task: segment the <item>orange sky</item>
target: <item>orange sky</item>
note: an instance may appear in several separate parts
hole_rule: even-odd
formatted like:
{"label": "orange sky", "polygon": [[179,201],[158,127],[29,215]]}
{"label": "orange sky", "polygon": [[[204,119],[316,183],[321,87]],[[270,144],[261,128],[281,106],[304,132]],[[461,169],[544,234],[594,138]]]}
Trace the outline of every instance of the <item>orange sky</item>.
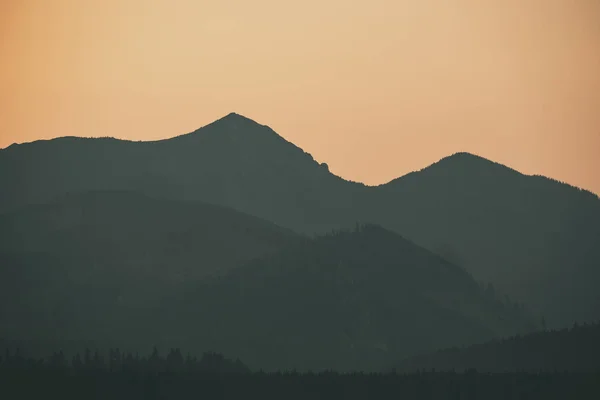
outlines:
{"label": "orange sky", "polygon": [[0,146],[58,136],[112,136],[137,140],[164,138],[188,132],[234,111],[266,124],[322,161],[328,162],[333,173],[370,184],[382,183],[458,151],[473,152],[528,173],[545,174],[600,194],[600,0],[307,0],[294,2],[265,0],[0,0]]}

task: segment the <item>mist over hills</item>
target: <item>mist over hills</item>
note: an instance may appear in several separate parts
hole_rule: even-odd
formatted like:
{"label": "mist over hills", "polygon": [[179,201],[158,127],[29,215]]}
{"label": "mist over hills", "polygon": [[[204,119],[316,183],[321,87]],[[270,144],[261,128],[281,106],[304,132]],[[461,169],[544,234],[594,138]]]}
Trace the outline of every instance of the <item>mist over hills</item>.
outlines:
{"label": "mist over hills", "polygon": [[[335,229],[354,226],[357,221],[373,222],[393,231],[467,269],[476,280],[494,284],[498,297],[508,294],[512,300],[526,303],[538,316],[544,315],[549,326],[569,326],[575,321],[592,321],[600,318],[600,270],[600,200],[595,195],[543,177],[526,176],[501,165],[467,153],[458,153],[428,167],[377,187],[346,181],[330,173],[326,166],[315,161],[309,154],[281,137],[271,129],[242,116],[233,113],[190,134],[153,142],[132,142],[113,139],[64,138],[12,146],[0,151],[0,212],[11,213],[27,205],[48,203],[67,194],[95,191],[130,191],[165,200],[212,203],[241,211],[303,234],[320,234]],[[197,250],[189,250],[190,260],[207,251],[212,260],[223,254],[225,269],[239,263],[224,261],[236,255],[213,245],[221,240],[210,241],[207,232],[195,240],[179,237],[169,243],[199,243]],[[18,237],[14,225],[4,224],[4,235],[14,241]],[[154,226],[147,224],[127,237],[150,235]],[[156,242],[141,242],[139,249],[145,249],[164,242],[160,236]],[[171,211],[159,210],[156,215],[165,213],[164,221],[172,219]],[[179,249],[172,249],[169,257],[187,253]],[[172,265],[192,265],[179,260]],[[182,211],[178,221],[184,221],[186,212]],[[161,266],[170,259],[164,256]]]}
{"label": "mist over hills", "polygon": [[[83,343],[106,349],[112,345],[143,350],[153,345],[182,347],[198,354],[208,350],[240,355],[253,369],[376,370],[399,359],[443,347],[474,343],[505,335],[530,331],[539,326],[527,311],[486,291],[463,269],[389,231],[374,225],[359,226],[353,231],[343,231],[310,240],[250,217],[214,206],[214,219],[196,219],[205,212],[202,205],[152,199],[129,193],[115,192],[69,196],[61,203],[39,210],[25,225],[20,218],[23,249],[0,251],[0,276],[2,299],[0,310],[0,337],[36,344],[42,351],[54,347],[77,349]],[[223,260],[212,259],[209,243],[192,240],[200,252],[183,245],[181,259],[164,257],[166,234],[183,232],[194,240],[214,229]],[[141,232],[156,224],[151,233],[138,237],[140,250],[126,240],[138,219],[150,220]],[[76,223],[56,225],[57,213],[74,213],[87,208],[88,217],[74,216]],[[125,249],[141,258],[127,257],[110,247]],[[220,270],[204,269],[207,264],[220,261]],[[54,236],[51,249],[43,248],[48,235]],[[116,209],[125,209],[126,213],[110,218]],[[177,219],[177,215],[189,215],[192,222]],[[161,210],[170,218],[161,224]],[[139,203],[139,212],[127,207]],[[179,260],[189,256],[189,265]],[[27,229],[39,225],[41,229]]]}
{"label": "mist over hills", "polygon": [[62,196],[47,204],[26,206],[14,212],[0,215],[0,252],[7,253],[27,252],[64,255],[86,265],[99,263],[116,268],[134,268],[139,273],[157,272],[165,280],[164,272],[169,271],[175,280],[175,275],[180,275],[178,279],[195,279],[225,272],[240,263],[304,240],[300,235],[266,221],[220,206],[199,202],[170,200],[150,197],[136,192],[120,191],[93,191]]}
{"label": "mist over hills", "polygon": [[[515,332],[528,332],[539,327],[527,312],[492,296],[477,284],[467,272],[394,233],[375,225],[360,225],[353,231],[343,231],[316,238],[310,242],[252,261],[242,268],[232,270],[227,276],[204,283],[183,293],[178,308],[185,325],[182,331],[192,332],[219,351],[238,354],[253,368],[315,370],[332,369],[340,371],[357,370],[374,370],[392,360],[397,360],[407,355],[424,353],[427,349],[444,347],[444,343],[474,343]],[[211,307],[217,300],[220,307]]]}
{"label": "mist over hills", "polygon": [[[238,356],[254,368],[377,369],[401,359],[447,347],[470,344],[539,328],[542,315],[550,328],[600,319],[600,201],[596,195],[544,177],[529,176],[475,155],[459,152],[425,168],[376,187],[344,180],[266,126],[234,113],[194,132],[167,140],[144,142],[69,137],[12,146],[0,151],[0,338],[49,343],[93,343],[104,346],[124,344],[144,351],[151,345],[178,346],[200,352],[210,350]],[[357,222],[370,222],[353,231],[329,232],[354,227]]]}
{"label": "mist over hills", "polygon": [[308,240],[269,222],[224,207],[201,203],[151,198],[142,194],[122,191],[80,193],[64,196],[48,204],[27,206],[15,212],[0,216],[0,338],[45,341],[85,341],[109,343],[130,342],[137,332],[139,338],[145,337],[136,322],[148,317],[162,298],[179,290],[185,282],[194,282],[210,276],[220,275],[250,260]]}
{"label": "mist over hills", "polygon": [[372,219],[391,229],[399,231],[416,242],[465,267],[479,280],[490,282],[512,297],[522,300],[545,316],[551,326],[568,326],[577,321],[593,321],[600,317],[600,296],[597,288],[600,283],[600,201],[596,195],[544,177],[525,175],[496,163],[467,153],[458,153],[420,171],[407,175],[380,187],[377,196],[379,203],[373,210]]}

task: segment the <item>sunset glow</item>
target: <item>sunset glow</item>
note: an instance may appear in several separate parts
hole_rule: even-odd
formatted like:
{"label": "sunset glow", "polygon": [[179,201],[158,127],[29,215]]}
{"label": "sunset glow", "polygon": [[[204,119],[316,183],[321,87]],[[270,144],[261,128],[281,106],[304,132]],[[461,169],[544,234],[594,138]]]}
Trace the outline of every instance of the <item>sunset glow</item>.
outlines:
{"label": "sunset glow", "polygon": [[233,111],[272,127],[278,133],[329,164],[332,172],[352,180],[378,185],[458,151],[473,152],[526,173],[545,175],[600,193],[600,2],[596,0],[355,0],[306,0],[302,2],[222,0],[1,0],[0,7],[0,146],[62,136],[110,136],[134,140],[153,140],[190,132]]}

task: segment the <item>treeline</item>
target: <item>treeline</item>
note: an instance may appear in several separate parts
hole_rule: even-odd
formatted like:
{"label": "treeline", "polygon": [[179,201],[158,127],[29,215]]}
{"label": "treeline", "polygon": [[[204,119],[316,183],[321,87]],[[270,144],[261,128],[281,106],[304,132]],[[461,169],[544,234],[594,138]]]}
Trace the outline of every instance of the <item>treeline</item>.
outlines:
{"label": "treeline", "polygon": [[218,353],[207,352],[199,359],[195,356],[188,355],[184,356],[179,348],[172,348],[166,356],[162,357],[155,346],[150,356],[140,356],[139,353],[123,352],[118,349],[109,349],[107,353],[103,353],[97,350],[93,352],[88,348],[82,353],[77,353],[69,360],[62,350],[55,352],[49,357],[38,359],[24,356],[19,348],[14,350],[6,349],[3,357],[0,357],[0,367],[1,371],[14,370],[30,371],[51,370],[89,371],[98,372],[106,371],[111,372],[129,372],[138,374],[167,372],[172,373],[186,372],[195,373],[217,373],[240,374],[249,373],[250,369],[238,359],[231,360]]}
{"label": "treeline", "polygon": [[85,353],[81,361],[76,355],[69,363],[59,351],[47,360],[28,359],[17,354],[5,354],[0,365],[0,397],[10,399],[41,399],[50,397],[62,399],[146,399],[285,399],[341,399],[348,400],[359,399],[484,400],[542,399],[546,400],[574,398],[583,400],[600,398],[600,374],[579,374],[555,372],[545,373],[518,373],[490,374],[469,370],[464,373],[423,371],[406,374],[390,373],[352,373],[342,374],[330,371],[315,373],[279,372],[275,373],[251,372],[238,361],[227,360],[221,354],[207,353],[199,360],[184,356],[175,348],[164,358],[155,351],[150,357],[137,357],[114,350],[106,357],[96,353]]}
{"label": "treeline", "polygon": [[464,348],[450,348],[433,353],[408,359],[398,365],[397,370],[408,371],[419,369],[455,370],[460,371],[470,368],[476,368],[481,371],[492,372],[515,371],[545,371],[600,372],[600,322],[589,324],[575,324],[570,328],[558,330],[546,330],[523,335],[518,335],[481,344],[469,346]]}

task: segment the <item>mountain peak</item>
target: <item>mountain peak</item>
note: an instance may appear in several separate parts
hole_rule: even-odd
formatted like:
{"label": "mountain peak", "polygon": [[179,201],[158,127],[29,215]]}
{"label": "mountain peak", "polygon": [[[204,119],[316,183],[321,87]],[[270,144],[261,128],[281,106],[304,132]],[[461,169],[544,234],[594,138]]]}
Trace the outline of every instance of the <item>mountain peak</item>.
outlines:
{"label": "mountain peak", "polygon": [[223,117],[213,122],[213,123],[217,123],[236,124],[249,124],[253,125],[262,126],[262,125],[251,119],[247,117],[235,112],[231,112]]}
{"label": "mountain peak", "polygon": [[242,131],[246,132],[261,131],[267,130],[272,131],[270,127],[259,123],[254,120],[235,112],[230,112],[230,113],[212,122],[199,130],[204,130],[204,128],[212,128],[222,132],[235,133],[233,132],[239,131],[238,133]]}
{"label": "mountain peak", "polygon": [[475,154],[462,151],[464,152],[457,152],[448,156],[444,157],[437,162],[439,163],[458,162],[465,163],[463,162],[476,163],[490,163],[495,164],[495,162]]}
{"label": "mountain peak", "polygon": [[504,165],[469,152],[457,152],[453,154],[445,157],[424,168],[412,172],[388,182],[383,186],[392,185],[401,182],[412,181],[418,177],[429,176],[435,176],[448,178],[451,177],[484,177],[488,179],[492,177],[503,176],[507,174],[517,174],[521,175],[521,173],[511,168]]}
{"label": "mountain peak", "polygon": [[214,138],[219,137],[245,137],[252,132],[260,132],[271,129],[267,126],[263,125],[249,118],[235,112],[230,112],[230,113],[210,123],[199,128],[192,132],[188,133],[169,139],[165,139],[167,142],[174,139],[179,140],[195,140],[201,137],[202,138],[210,137]]}
{"label": "mountain peak", "polygon": [[244,116],[235,112],[230,112],[230,113],[223,117],[218,120],[220,120],[235,121],[233,120],[243,121],[247,121],[256,122],[252,120],[251,119]]}
{"label": "mountain peak", "polygon": [[423,171],[435,169],[442,169],[448,171],[460,172],[462,173],[475,172],[480,173],[484,171],[490,172],[495,171],[513,172],[518,173],[518,172],[507,166],[472,153],[464,152],[458,152],[443,158],[422,170]]}

